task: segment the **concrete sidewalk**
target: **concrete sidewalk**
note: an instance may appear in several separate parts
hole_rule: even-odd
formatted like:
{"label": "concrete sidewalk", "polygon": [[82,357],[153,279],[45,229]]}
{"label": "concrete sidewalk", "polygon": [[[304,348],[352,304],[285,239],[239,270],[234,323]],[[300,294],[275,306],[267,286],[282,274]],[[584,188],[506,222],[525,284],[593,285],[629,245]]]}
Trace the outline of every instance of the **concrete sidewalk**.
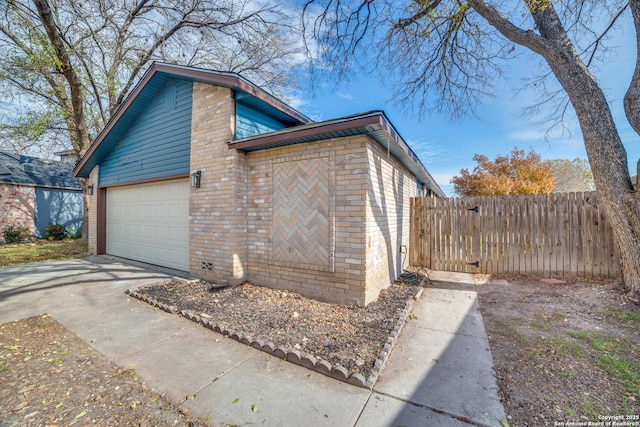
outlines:
{"label": "concrete sidewalk", "polygon": [[[193,415],[202,419],[209,418],[212,425],[261,423],[280,426],[498,426],[505,415],[498,396],[490,351],[475,292],[440,284],[425,290],[372,391],[346,384],[268,355],[214,333],[178,316],[155,309],[124,294],[125,290],[167,278],[164,274],[99,257],[35,264],[0,269],[0,323],[46,312],[120,366],[136,369],[147,385],[189,408]],[[258,412],[251,411],[252,404],[258,405]]]}

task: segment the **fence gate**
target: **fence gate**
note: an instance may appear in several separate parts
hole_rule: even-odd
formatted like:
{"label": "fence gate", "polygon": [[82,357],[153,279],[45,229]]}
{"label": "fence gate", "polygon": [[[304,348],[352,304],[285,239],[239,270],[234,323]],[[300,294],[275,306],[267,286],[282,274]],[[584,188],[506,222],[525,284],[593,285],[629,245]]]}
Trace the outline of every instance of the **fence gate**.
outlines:
{"label": "fence gate", "polygon": [[475,273],[504,274],[537,274],[556,277],[615,278],[620,274],[619,258],[612,237],[611,228],[598,207],[596,192],[540,195],[502,196],[440,199],[436,198],[413,198],[411,203],[412,227],[410,246],[410,261],[412,265],[425,267],[434,270]]}

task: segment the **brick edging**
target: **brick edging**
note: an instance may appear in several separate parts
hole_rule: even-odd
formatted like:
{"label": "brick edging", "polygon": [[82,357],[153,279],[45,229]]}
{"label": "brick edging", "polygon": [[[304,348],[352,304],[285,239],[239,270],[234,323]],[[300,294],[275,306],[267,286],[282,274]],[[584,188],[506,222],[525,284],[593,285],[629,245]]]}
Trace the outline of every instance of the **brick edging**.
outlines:
{"label": "brick edging", "polygon": [[179,310],[175,307],[158,301],[133,289],[125,290],[126,294],[171,314],[178,314],[206,328],[230,338],[276,357],[307,368],[335,379],[363,388],[372,389],[388,359],[415,301],[421,297],[425,283],[424,278],[419,285],[420,289],[415,295],[407,300],[403,309],[398,310],[395,324],[375,362],[370,377],[366,378],[358,372],[351,372],[341,365],[334,365],[323,359],[318,359],[311,354],[303,353],[297,350],[289,350],[283,346],[277,346],[273,343],[243,335],[214,322],[201,315],[185,310]]}

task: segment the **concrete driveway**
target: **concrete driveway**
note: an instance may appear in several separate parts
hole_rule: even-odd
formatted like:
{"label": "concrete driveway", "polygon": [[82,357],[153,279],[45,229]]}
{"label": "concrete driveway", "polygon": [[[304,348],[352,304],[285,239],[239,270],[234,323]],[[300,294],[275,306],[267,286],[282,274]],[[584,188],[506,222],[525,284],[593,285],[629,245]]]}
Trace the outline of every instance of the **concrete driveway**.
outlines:
{"label": "concrete driveway", "polygon": [[[167,274],[101,257],[41,263],[0,269],[0,324],[46,312],[96,349],[122,367],[135,369],[147,385],[180,403],[192,394],[198,397],[184,403],[195,417],[212,419],[212,425],[265,423],[280,426],[499,426],[505,415],[498,396],[491,355],[475,292],[441,283],[426,290],[412,312],[417,316],[406,325],[373,391],[343,383],[291,363],[285,362],[232,340],[226,339],[187,320],[150,307],[124,294],[125,290],[165,279]],[[256,403],[261,410],[257,413],[231,402],[237,398],[244,402]]]}

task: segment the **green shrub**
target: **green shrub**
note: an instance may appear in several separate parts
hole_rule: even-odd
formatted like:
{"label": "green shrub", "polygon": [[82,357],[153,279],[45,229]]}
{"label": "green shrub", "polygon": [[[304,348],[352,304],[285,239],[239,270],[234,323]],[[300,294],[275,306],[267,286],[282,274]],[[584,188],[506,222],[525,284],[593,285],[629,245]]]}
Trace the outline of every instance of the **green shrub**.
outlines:
{"label": "green shrub", "polygon": [[50,224],[45,227],[45,237],[49,240],[63,240],[69,235],[69,231],[66,225],[60,224]]}
{"label": "green shrub", "polygon": [[71,239],[77,239],[82,237],[82,229],[80,228],[69,228],[68,231],[68,237]]}
{"label": "green shrub", "polygon": [[30,240],[31,236],[28,229],[23,227],[17,227],[12,225],[8,225],[3,231],[3,236],[5,243],[19,243],[26,240]]}

